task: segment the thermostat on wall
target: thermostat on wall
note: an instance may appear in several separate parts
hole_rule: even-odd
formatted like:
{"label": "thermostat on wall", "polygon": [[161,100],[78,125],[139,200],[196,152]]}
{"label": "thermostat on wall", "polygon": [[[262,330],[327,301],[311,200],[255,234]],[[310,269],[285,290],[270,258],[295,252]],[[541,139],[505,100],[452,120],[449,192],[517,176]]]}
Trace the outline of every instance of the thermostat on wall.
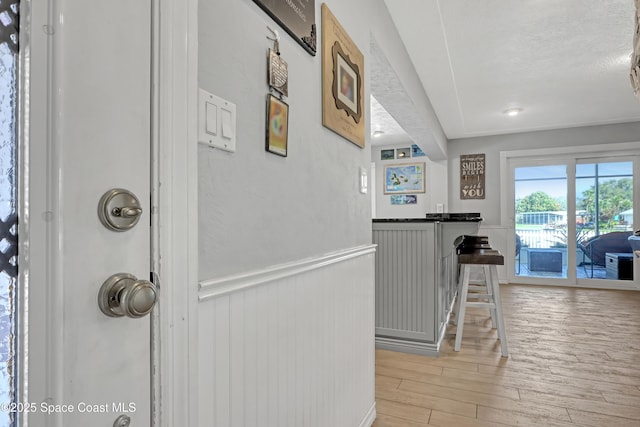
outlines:
{"label": "thermostat on wall", "polygon": [[199,142],[210,146],[216,148],[231,152],[236,152],[236,105],[202,89],[199,89],[198,114],[198,138]]}

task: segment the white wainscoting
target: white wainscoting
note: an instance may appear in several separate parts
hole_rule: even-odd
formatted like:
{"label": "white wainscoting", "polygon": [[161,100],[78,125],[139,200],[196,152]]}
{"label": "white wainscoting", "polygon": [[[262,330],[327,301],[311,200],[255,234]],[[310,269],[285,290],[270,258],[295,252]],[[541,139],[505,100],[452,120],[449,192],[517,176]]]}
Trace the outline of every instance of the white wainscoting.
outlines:
{"label": "white wainscoting", "polygon": [[375,245],[355,248],[314,259],[309,259],[252,273],[201,282],[199,291],[198,366],[199,426],[346,426],[370,426],[375,418],[374,373],[374,268]]}

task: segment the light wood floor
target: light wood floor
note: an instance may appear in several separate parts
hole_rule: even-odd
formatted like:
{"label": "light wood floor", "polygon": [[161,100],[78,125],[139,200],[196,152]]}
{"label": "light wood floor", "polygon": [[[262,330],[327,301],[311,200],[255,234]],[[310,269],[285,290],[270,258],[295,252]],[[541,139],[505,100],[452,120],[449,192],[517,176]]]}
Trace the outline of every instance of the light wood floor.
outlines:
{"label": "light wood floor", "polygon": [[640,292],[609,291],[514,285],[502,285],[501,289],[510,355],[508,359],[501,357],[495,330],[491,330],[488,310],[468,308],[461,351],[457,353],[452,350],[454,331],[451,325],[441,356],[434,358],[380,350],[376,351],[376,398],[378,415],[374,427],[431,425],[459,427],[474,426],[640,426]]}

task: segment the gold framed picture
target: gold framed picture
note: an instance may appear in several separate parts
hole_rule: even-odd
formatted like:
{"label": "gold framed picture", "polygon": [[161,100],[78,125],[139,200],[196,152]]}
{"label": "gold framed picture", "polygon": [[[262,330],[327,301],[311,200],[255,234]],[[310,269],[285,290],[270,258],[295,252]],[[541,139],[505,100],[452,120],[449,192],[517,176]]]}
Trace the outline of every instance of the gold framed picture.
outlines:
{"label": "gold framed picture", "polygon": [[329,9],[327,5],[323,2],[322,7],[322,69],[323,125],[362,148],[365,146],[364,98],[364,56]]}
{"label": "gold framed picture", "polygon": [[411,163],[384,165],[384,194],[400,194],[425,193],[425,162]]}
{"label": "gold framed picture", "polygon": [[265,147],[267,151],[281,156],[286,157],[288,153],[288,121],[289,105],[270,93],[267,97],[267,112],[266,135],[266,143]]}

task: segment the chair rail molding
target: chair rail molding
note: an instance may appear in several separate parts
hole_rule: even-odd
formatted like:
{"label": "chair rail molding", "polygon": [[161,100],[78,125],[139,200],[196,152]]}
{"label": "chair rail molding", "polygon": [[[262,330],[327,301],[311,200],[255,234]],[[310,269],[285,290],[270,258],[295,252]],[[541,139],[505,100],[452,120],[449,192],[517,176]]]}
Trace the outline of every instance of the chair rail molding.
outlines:
{"label": "chair rail molding", "polygon": [[269,267],[261,270],[218,278],[203,280],[199,282],[199,293],[198,297],[200,302],[213,298],[233,293],[263,284],[297,275],[320,268],[325,267],[376,252],[376,245],[365,245],[363,246],[355,247],[313,258],[309,258],[288,263]]}

